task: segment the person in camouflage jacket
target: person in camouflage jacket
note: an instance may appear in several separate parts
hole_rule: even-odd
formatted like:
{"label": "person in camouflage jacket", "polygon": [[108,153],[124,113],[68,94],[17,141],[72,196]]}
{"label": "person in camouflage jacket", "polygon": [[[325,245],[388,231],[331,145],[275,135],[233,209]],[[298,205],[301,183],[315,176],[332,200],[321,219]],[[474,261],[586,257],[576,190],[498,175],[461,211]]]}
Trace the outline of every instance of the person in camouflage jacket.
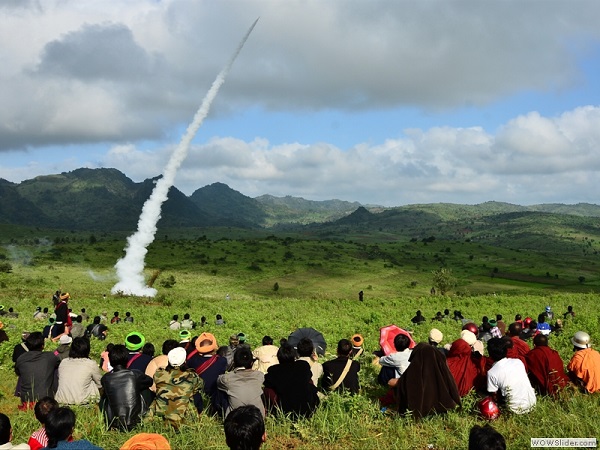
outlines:
{"label": "person in camouflage jacket", "polygon": [[186,351],[181,347],[177,347],[168,352],[169,365],[164,369],[158,369],[153,377],[156,387],[156,396],[150,407],[149,415],[163,418],[176,428],[182,424],[191,401],[200,414],[203,407],[202,397],[203,381],[194,371],[185,367]]}

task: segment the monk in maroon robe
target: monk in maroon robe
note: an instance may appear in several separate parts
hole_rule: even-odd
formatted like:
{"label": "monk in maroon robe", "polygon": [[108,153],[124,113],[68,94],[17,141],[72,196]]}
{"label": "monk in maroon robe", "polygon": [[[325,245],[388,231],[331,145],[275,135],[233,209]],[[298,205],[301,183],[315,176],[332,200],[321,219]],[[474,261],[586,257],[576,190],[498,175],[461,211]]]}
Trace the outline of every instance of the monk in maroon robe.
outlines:
{"label": "monk in maroon robe", "polygon": [[461,338],[452,343],[451,347],[447,356],[446,361],[457,386],[460,397],[467,395],[472,388],[478,389],[483,388],[486,380],[485,361],[485,356],[478,357],[473,353],[472,348],[466,341]]}
{"label": "monk in maroon robe", "polygon": [[559,390],[568,385],[570,381],[564,370],[564,364],[558,352],[548,347],[548,337],[539,333],[534,339],[534,348],[526,355],[527,365],[530,380],[533,386],[540,394],[556,396]]}

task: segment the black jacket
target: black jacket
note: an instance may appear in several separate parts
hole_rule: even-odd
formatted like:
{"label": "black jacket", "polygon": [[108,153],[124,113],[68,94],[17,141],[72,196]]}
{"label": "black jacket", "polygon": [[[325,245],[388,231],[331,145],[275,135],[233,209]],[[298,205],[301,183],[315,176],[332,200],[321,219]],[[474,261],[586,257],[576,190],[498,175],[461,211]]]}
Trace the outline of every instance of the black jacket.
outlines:
{"label": "black jacket", "polygon": [[142,397],[141,392],[154,384],[152,378],[137,370],[131,370],[121,366],[117,366],[111,372],[104,375],[100,381],[104,390],[103,408],[106,421],[109,428],[117,428],[129,430],[140,422],[141,416],[147,412],[148,407]]}

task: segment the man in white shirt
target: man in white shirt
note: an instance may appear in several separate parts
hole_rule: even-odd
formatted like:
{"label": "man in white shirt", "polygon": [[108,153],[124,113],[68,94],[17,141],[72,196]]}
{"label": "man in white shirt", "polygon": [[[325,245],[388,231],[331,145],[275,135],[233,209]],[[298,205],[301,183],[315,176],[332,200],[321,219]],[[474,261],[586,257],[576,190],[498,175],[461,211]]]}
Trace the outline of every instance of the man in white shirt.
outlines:
{"label": "man in white shirt", "polygon": [[495,362],[492,368],[488,371],[487,380],[487,390],[496,398],[498,391],[505,400],[508,407],[513,413],[520,414],[524,414],[530,412],[536,403],[536,399],[535,392],[528,378],[523,362],[515,358],[506,358],[507,351],[511,342],[504,338],[492,338],[487,342],[488,354]]}

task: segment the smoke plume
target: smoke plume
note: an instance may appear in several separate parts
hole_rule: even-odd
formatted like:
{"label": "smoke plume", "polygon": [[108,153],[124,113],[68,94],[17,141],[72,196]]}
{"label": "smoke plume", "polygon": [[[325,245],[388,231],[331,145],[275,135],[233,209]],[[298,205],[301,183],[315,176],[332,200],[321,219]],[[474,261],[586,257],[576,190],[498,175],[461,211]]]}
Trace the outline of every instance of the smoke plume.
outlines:
{"label": "smoke plume", "polygon": [[119,294],[152,297],[156,295],[156,289],[147,286],[144,280],[145,257],[148,245],[153,242],[157,229],[157,224],[161,216],[162,205],[167,199],[169,190],[173,185],[177,171],[187,156],[191,142],[209,112],[210,107],[234,62],[259,19],[256,19],[243,38],[230,60],[218,75],[206,95],[180,142],[174,151],[166,166],[162,177],[157,182],[150,196],[143,206],[136,232],[127,238],[124,257],[118,260],[115,266],[119,281],[113,287],[111,291],[114,294]]}

